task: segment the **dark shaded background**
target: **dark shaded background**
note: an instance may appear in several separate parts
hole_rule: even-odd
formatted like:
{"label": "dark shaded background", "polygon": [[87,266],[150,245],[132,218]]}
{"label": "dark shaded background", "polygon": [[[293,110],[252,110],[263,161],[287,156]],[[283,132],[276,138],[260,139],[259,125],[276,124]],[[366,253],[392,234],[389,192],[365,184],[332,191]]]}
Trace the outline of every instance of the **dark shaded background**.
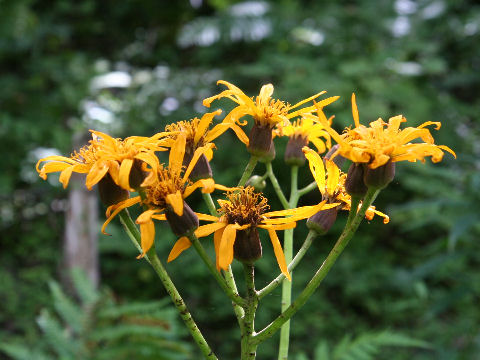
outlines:
{"label": "dark shaded background", "polygon": [[[427,121],[442,121],[442,129],[434,134],[436,141],[457,151],[457,161],[447,155],[441,164],[398,164],[396,180],[382,193],[376,205],[391,216],[391,223],[384,226],[378,218],[363,226],[325,282],[292,323],[291,358],[314,358],[314,349],[323,340],[333,347],[347,334],[353,336],[389,329],[430,343],[431,349],[384,349],[378,359],[480,359],[480,316],[479,171],[480,9],[476,1],[449,0],[349,1],[322,2],[304,1],[237,2],[228,0],[154,1],[50,1],[20,0],[0,2],[0,150],[3,158],[0,175],[0,343],[39,345],[45,337],[35,323],[42,309],[53,309],[47,281],[63,277],[62,248],[67,193],[53,176],[45,183],[34,172],[34,162],[54,149],[65,155],[71,153],[73,134],[85,135],[90,127],[118,136],[150,135],[161,130],[169,122],[192,118],[205,111],[200,100],[219,91],[215,84],[218,78],[233,82],[250,95],[257,95],[261,85],[270,82],[275,85],[275,96],[293,103],[323,89],[342,98],[328,108],[340,127],[352,124],[349,97],[355,91],[362,123],[403,113],[412,127]],[[230,306],[192,251],[167,266],[214,349],[222,358],[236,358],[238,333]],[[101,286],[108,287],[116,300],[123,303],[163,298],[165,294],[148,265],[135,259],[136,252],[115,223],[111,226],[112,237],[99,237]],[[233,135],[229,134],[218,141],[213,167],[217,183],[234,184],[248,157],[242,145],[232,145]],[[297,271],[294,287],[296,294],[322,260],[345,222],[343,216],[332,230],[332,235],[317,241]],[[277,315],[281,295],[276,291],[258,311],[257,329]],[[268,244],[263,258],[258,262],[259,284],[265,283],[277,268]],[[278,340],[273,338],[259,348],[260,358],[274,358]],[[172,235],[157,240],[158,255],[165,259],[174,240]],[[283,172],[281,145],[275,164],[281,181],[288,185],[288,172]],[[302,170],[301,184],[311,181],[307,169]],[[317,202],[319,193],[313,192],[303,203]],[[45,351],[54,359],[61,357],[44,344]],[[198,196],[191,201],[202,207]],[[272,207],[280,207],[272,195]],[[177,335],[190,342],[186,334]]]}

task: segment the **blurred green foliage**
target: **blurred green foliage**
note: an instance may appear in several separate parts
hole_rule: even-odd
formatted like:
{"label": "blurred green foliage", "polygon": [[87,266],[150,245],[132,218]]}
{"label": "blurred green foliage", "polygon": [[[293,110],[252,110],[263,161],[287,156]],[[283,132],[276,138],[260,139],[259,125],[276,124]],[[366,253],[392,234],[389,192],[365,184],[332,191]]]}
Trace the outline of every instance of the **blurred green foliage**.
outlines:
{"label": "blurred green foliage", "polygon": [[178,337],[186,332],[180,328],[176,311],[169,304],[170,299],[165,297],[162,301],[132,302],[120,305],[109,290],[97,291],[81,270],[76,269],[71,273],[75,290],[79,297],[78,301],[67,296],[58,284],[53,281],[49,283],[52,303],[55,313],[43,308],[36,320],[42,335],[32,344],[25,344],[23,340],[11,339],[7,342],[0,342],[0,350],[16,360],[77,359],[140,359],[144,360],[157,359],[170,360],[191,358],[189,344],[183,343]]}
{"label": "blurred green foliage", "polygon": [[[261,84],[273,82],[276,96],[293,103],[323,89],[342,98],[327,108],[330,116],[334,114],[338,129],[351,125],[350,94],[355,91],[362,123],[403,113],[412,126],[428,121],[442,121],[442,129],[434,134],[437,143],[450,146],[459,155],[454,162],[447,154],[442,164],[399,164],[395,181],[381,194],[376,205],[392,217],[388,226],[375,219],[364,225],[314,297],[292,321],[291,353],[313,358],[316,347],[327,343],[332,348],[348,334],[355,337],[388,329],[432,344],[430,349],[383,350],[378,359],[475,359],[480,352],[480,310],[479,177],[480,39],[480,8],[474,0],[374,0],[237,2],[229,0],[177,2],[125,1],[3,0],[0,6],[0,149],[3,155],[0,177],[0,263],[0,337],[21,337],[32,343],[39,336],[31,324],[44,307],[52,309],[47,281],[61,273],[60,256],[66,193],[54,180],[43,182],[33,170],[40,148],[54,148],[65,154],[72,152],[71,134],[94,128],[119,136],[152,134],[168,123],[199,115],[204,110],[200,100],[219,91],[214,82],[219,79],[231,81],[250,95],[257,95]],[[221,357],[236,358],[238,332],[229,304],[191,250],[167,266],[203,331]],[[102,281],[126,302],[160,298],[166,295],[145,263],[134,260],[136,253],[115,223],[111,225],[111,238],[100,238]],[[233,170],[245,166],[248,154],[230,133],[219,139],[212,166],[218,182],[233,185],[239,177]],[[294,292],[300,290],[323,259],[346,220],[341,216],[329,236],[317,240],[295,273]],[[278,314],[280,299],[278,290],[258,309],[257,328],[267,324]],[[278,271],[267,241],[257,268],[259,286],[266,283],[273,271]],[[129,80],[123,86],[98,86],[98,79],[116,70]],[[160,258],[165,259],[175,239],[165,231],[156,243]],[[264,358],[274,358],[278,339],[272,338],[258,350]],[[273,169],[283,169],[282,149],[279,145]],[[308,170],[302,169],[300,181],[303,186],[311,181]],[[315,203],[320,196],[314,190],[302,203]],[[277,170],[281,183],[288,184],[288,171]],[[267,192],[272,208],[280,208],[272,192]],[[201,196],[193,196],[192,204],[201,210]],[[303,226],[299,226],[298,239],[302,240]],[[105,121],[105,114],[115,121]]]}

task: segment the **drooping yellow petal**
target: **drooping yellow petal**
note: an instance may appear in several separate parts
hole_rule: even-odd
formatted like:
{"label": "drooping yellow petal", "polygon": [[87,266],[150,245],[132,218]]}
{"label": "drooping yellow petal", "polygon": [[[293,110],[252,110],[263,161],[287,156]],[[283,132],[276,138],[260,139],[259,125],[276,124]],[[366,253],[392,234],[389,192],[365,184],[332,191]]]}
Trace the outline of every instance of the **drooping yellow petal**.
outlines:
{"label": "drooping yellow petal", "polygon": [[177,240],[177,241],[171,251],[167,259],[167,262],[170,262],[176,259],[183,251],[187,249],[191,246],[191,242],[190,241],[187,237],[184,236]]}
{"label": "drooping yellow petal", "polygon": [[103,225],[102,224],[101,232],[106,235],[110,235],[105,232],[106,227],[117,214],[124,209],[137,203],[141,201],[141,200],[140,196],[138,196],[133,198],[127,199],[117,204],[111,206],[107,208],[106,214],[107,218]]}
{"label": "drooping yellow petal", "polygon": [[153,215],[161,211],[160,209],[149,209],[140,214],[136,220],[136,223],[139,224],[143,224],[151,221]]}
{"label": "drooping yellow petal", "polygon": [[220,250],[220,245],[224,230],[225,230],[225,227],[223,227],[214,232],[214,245],[216,257],[216,268],[219,272],[220,270],[219,261],[220,255],[219,248]]}
{"label": "drooping yellow petal", "polygon": [[73,171],[74,169],[74,165],[68,165],[68,167],[62,170],[59,177],[59,181],[63,186],[64,189],[67,188],[67,187]]}
{"label": "drooping yellow petal", "polygon": [[325,193],[326,182],[325,175],[325,170],[323,162],[318,153],[307,147],[303,147],[303,151],[307,160],[308,160],[310,169],[313,176],[322,195],[326,194]]}
{"label": "drooping yellow petal", "polygon": [[131,169],[133,165],[133,159],[124,159],[121,164],[118,176],[119,180],[119,186],[125,189],[130,191],[134,191],[130,186],[129,180]]}
{"label": "drooping yellow petal", "polygon": [[331,197],[334,194],[337,187],[339,183],[340,174],[340,170],[336,164],[333,161],[326,159],[325,162],[326,167],[328,176],[327,177],[327,181],[326,186],[327,192]]}
{"label": "drooping yellow petal", "polygon": [[237,225],[235,224],[228,224],[224,229],[221,239],[219,248],[219,252],[217,255],[219,258],[218,264],[221,269],[228,270],[229,265],[232,263],[234,254],[234,245],[236,237]]}
{"label": "drooping yellow petal", "polygon": [[169,158],[169,167],[173,174],[179,174],[181,170],[182,165],[185,152],[186,138],[186,133],[179,133],[170,151]]}
{"label": "drooping yellow petal", "polygon": [[143,252],[136,258],[138,259],[143,258],[153,245],[155,236],[155,227],[154,222],[150,219],[151,220],[140,224],[141,238],[141,247]]}
{"label": "drooping yellow petal", "polygon": [[268,230],[267,228],[272,243],[275,255],[279,266],[282,272],[286,277],[287,279],[291,281],[291,279],[287,266],[284,253],[277,235],[274,229],[269,228]]}
{"label": "drooping yellow petal", "polygon": [[183,206],[184,201],[181,193],[178,189],[175,194],[168,194],[166,197],[166,203],[170,205],[171,205],[174,211],[178,216],[182,216],[184,207]]}
{"label": "drooping yellow petal", "polygon": [[97,161],[92,167],[86,178],[86,182],[85,182],[87,189],[91,190],[93,186],[99,182],[105,175],[108,171],[109,167],[107,163],[103,161]]}
{"label": "drooping yellow petal", "polygon": [[210,150],[216,146],[212,143],[209,143],[204,146],[200,147],[196,149],[188,166],[183,176],[183,179],[188,179],[188,176],[189,178],[191,172],[201,156],[210,149]]}

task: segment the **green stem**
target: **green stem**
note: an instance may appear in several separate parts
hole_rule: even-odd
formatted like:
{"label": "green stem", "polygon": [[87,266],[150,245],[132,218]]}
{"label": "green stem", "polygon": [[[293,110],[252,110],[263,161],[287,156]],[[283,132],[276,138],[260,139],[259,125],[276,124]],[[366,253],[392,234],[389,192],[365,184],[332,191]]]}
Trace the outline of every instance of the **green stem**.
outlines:
{"label": "green stem", "polygon": [[348,227],[355,217],[356,213],[357,215],[358,206],[360,202],[361,198],[356,196],[352,196],[351,199],[351,204],[349,214],[347,220],[346,227],[347,225]]}
{"label": "green stem", "polygon": [[244,186],[247,181],[250,177],[258,161],[258,158],[255,156],[251,156],[249,161],[247,165],[237,186],[240,187],[240,186]]}
{"label": "green stem", "polygon": [[210,259],[208,255],[205,250],[196,236],[192,232],[192,234],[188,236],[189,239],[211,273],[217,281],[221,288],[234,303],[242,307],[246,306],[245,305],[245,301],[238,293],[234,292],[232,288],[228,286],[226,280],[222,276]]}
{"label": "green stem", "polygon": [[[288,271],[291,273],[295,268],[301,260],[312,243],[313,239],[317,236],[316,232],[310,231],[305,240],[301,248],[300,248],[295,256],[288,266]],[[258,296],[260,301],[264,297],[270,293],[286,278],[283,273],[279,275],[266,286],[262,290],[258,291]]]}
{"label": "green stem", "polygon": [[218,216],[218,213],[216,209],[215,205],[211,196],[210,193],[202,193],[203,198],[206,204],[211,215],[216,216]]}
{"label": "green stem", "polygon": [[245,315],[243,319],[243,325],[241,335],[241,360],[254,360],[256,356],[256,350],[258,343],[253,343],[252,341],[254,334],[254,322],[256,309],[258,305],[258,296],[255,289],[254,276],[254,264],[244,264],[245,281],[247,292],[246,298]]}
{"label": "green stem", "polygon": [[[280,337],[278,359],[281,360],[287,360],[288,356],[290,333],[290,321],[286,321],[281,328]],[[288,208],[294,208],[297,204],[298,199],[297,195],[298,187],[298,166],[291,166],[291,185],[290,200],[288,204]],[[282,291],[281,310],[282,314],[290,305],[291,301],[293,274],[290,273],[292,280],[290,281],[284,279],[282,282]],[[293,237],[294,229],[287,229],[284,233],[284,249],[285,259],[288,265],[292,261],[293,253]]]}
{"label": "green stem", "polygon": [[[238,291],[231,266],[229,266],[228,270],[223,272],[224,274],[227,285],[231,288],[234,293],[238,294]],[[243,324],[242,319],[244,317],[245,313],[244,309],[240,306],[234,302],[232,300],[232,305],[238,322],[241,329],[243,328]]]}
{"label": "green stem", "polygon": [[278,182],[278,181],[273,172],[271,162],[267,162],[266,165],[268,176],[280,201],[281,201],[282,205],[285,209],[289,209],[289,203],[286,198]]}
{"label": "green stem", "polygon": [[365,197],[361,208],[357,213],[352,221],[344,230],[337,241],[335,245],[323,263],[297,299],[280,315],[271,323],[254,337],[253,341],[257,344],[265,340],[270,337],[301,308],[317,288],[328,273],[331,268],[354,234],[362,220],[366,211],[380,191],[381,190],[369,189]]}
{"label": "green stem", "polygon": [[297,193],[299,197],[300,197],[311,191],[317,187],[318,186],[316,182],[315,181],[313,182],[301,189],[299,189]]}
{"label": "green stem", "polygon": [[[154,248],[148,251],[145,257],[154,269],[171,298],[174,305],[177,309],[181,317],[195,342],[200,349],[206,359],[213,360],[218,360],[203,336],[192,317],[186,305],[155,252]],[[141,235],[137,227],[126,210],[123,210],[119,215],[122,223],[128,235],[136,247],[141,251],[140,242],[141,244]]]}

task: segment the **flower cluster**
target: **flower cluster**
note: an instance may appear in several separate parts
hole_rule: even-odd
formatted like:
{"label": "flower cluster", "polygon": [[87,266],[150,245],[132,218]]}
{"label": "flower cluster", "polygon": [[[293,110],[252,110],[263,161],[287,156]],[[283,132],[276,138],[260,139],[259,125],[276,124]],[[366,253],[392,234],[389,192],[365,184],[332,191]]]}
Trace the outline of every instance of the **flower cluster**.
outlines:
{"label": "flower cluster", "polygon": [[[455,154],[450,148],[436,144],[427,126],[432,125],[439,129],[441,123],[428,121],[416,128],[410,127],[401,130],[400,125],[407,120],[402,116],[391,117],[387,123],[381,119],[371,122],[368,127],[360,124],[354,94],[352,98],[352,109],[355,126],[339,134],[333,128],[333,117],[327,119],[323,108],[337,100],[338,96],[317,100],[325,91],[320,92],[293,105],[272,97],[274,89],[272,84],[263,85],[257,97],[249,97],[237,87],[225,81],[218,81],[228,89],[202,101],[209,108],[215,99],[226,98],[237,104],[220,122],[212,126],[215,117],[222,114],[221,109],[205,113],[202,117],[167,125],[163,132],[147,137],[132,136],[122,140],[97,131],[92,131],[92,141],[69,157],[53,156],[41,159],[37,164],[37,171],[44,180],[50,172],[60,172],[60,182],[66,187],[73,172],[86,174],[85,185],[89,190],[98,183],[101,198],[108,207],[106,213],[107,218],[102,228],[103,233],[112,219],[127,208],[141,204],[143,211],[135,221],[140,225],[142,257],[152,248],[155,240],[155,220],[167,221],[178,239],[171,251],[167,261],[172,261],[192,245],[193,238],[203,238],[213,234],[217,269],[228,269],[234,258],[245,263],[252,263],[263,255],[258,229],[267,230],[281,272],[290,278],[281,244],[276,231],[294,228],[299,221],[308,219],[307,226],[319,234],[325,234],[336,220],[338,210],[352,210],[353,205],[360,207],[353,199],[361,198],[369,188],[383,188],[394,176],[394,162],[423,160],[430,155],[434,163],[441,160],[445,151]],[[316,205],[276,211],[271,211],[264,195],[247,186],[222,185],[215,182],[210,164],[216,147],[214,141],[230,128],[254,158],[268,163],[275,157],[275,138],[288,137],[288,143],[285,152],[285,162],[291,166],[301,166],[308,162],[314,180],[321,194],[321,201]],[[199,187],[203,193],[212,193],[216,188],[226,192],[226,198],[218,200],[219,208],[210,215],[194,212],[185,200]],[[389,217],[370,206],[364,215],[369,219],[378,214],[388,223]],[[348,173],[343,173],[338,164],[340,158],[349,159],[352,163]],[[162,163],[159,159],[157,152],[168,152],[168,162]],[[243,130],[249,125],[249,118],[253,119],[248,137]],[[205,220],[208,224],[200,225]]]}

